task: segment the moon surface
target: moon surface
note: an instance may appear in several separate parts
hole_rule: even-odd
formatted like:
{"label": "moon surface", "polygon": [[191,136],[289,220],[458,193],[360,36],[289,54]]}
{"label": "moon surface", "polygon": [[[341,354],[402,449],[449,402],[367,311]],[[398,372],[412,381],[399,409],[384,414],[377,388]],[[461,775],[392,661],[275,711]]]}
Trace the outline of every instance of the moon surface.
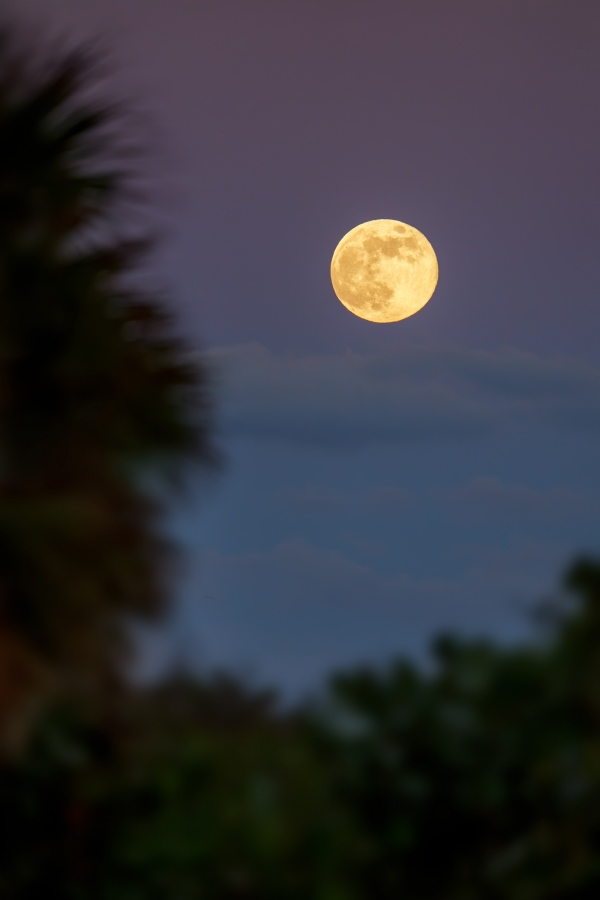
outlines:
{"label": "moon surface", "polygon": [[414,227],[395,220],[379,219],[360,224],[347,233],[336,247],[331,264],[331,278],[335,293],[344,306],[358,317],[377,323],[397,322],[416,313],[427,303],[435,291],[439,272],[436,254],[426,237]]}

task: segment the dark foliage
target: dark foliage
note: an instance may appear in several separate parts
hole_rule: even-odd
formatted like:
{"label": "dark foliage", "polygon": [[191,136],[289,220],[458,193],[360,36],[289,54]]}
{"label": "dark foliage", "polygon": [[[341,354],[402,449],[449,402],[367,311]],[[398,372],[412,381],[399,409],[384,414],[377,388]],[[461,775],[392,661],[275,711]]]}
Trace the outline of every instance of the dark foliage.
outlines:
{"label": "dark foliage", "polygon": [[421,900],[572,900],[590,900],[600,892],[600,732],[596,670],[600,653],[600,566],[589,562],[575,565],[567,577],[572,596],[557,616],[554,631],[514,650],[445,636],[435,641],[433,666],[427,673],[398,659],[384,671],[364,669],[335,676],[316,705],[285,714],[276,710],[271,693],[251,690],[225,673],[199,683],[179,674],[148,690],[123,692],[111,721],[63,708],[44,719],[26,759],[0,770],[0,808],[12,825],[0,850],[0,897],[22,898],[43,893],[50,874],[56,898],[321,898],[325,900],[409,897]]}
{"label": "dark foliage", "polygon": [[436,672],[428,677],[401,661],[384,674],[365,671],[337,677],[331,688],[332,712],[318,731],[323,758],[332,775],[337,799],[363,835],[354,873],[362,896],[428,898],[496,898],[504,900],[552,900],[596,897],[600,887],[600,565],[585,561],[572,567],[565,584],[578,597],[578,608],[555,618],[559,625],[551,638],[521,649],[501,650],[488,643],[442,638],[434,645]]}
{"label": "dark foliage", "polygon": [[89,97],[94,66],[85,52],[67,55],[54,64],[27,66],[5,31],[0,42],[0,661],[0,726],[6,736],[17,731],[28,703],[56,681],[96,681],[119,668],[127,648],[127,620],[132,617],[152,618],[165,610],[168,552],[158,527],[159,497],[142,488],[152,472],[177,471],[186,460],[209,464],[215,459],[209,440],[210,410],[207,373],[175,335],[165,303],[141,288],[135,277],[148,240],[123,236],[123,202],[129,191],[129,176],[119,140],[117,111]]}

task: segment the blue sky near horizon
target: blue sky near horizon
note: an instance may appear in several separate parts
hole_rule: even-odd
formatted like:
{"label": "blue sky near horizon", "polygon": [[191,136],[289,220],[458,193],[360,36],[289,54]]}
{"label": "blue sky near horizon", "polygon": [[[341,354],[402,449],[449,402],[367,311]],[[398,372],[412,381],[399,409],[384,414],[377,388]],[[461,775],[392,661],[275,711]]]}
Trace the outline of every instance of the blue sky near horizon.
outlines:
{"label": "blue sky near horizon", "polygon": [[[15,17],[50,35],[99,38],[112,60],[115,90],[129,98],[147,145],[157,215],[167,239],[155,262],[189,342],[209,359],[215,372],[220,441],[228,460],[222,478],[193,494],[174,513],[172,528],[188,551],[172,621],[148,640],[147,673],[156,673],[178,658],[199,670],[215,662],[241,668],[298,696],[334,667],[384,661],[394,653],[420,654],[440,627],[512,641],[527,634],[526,606],[552,588],[572,556],[600,548],[600,392],[598,247],[600,243],[600,6],[596,0],[319,0],[12,0]],[[396,218],[416,226],[431,240],[440,261],[440,284],[430,303],[413,318],[387,327],[351,316],[334,297],[329,280],[330,255],[345,231],[371,218]]]}

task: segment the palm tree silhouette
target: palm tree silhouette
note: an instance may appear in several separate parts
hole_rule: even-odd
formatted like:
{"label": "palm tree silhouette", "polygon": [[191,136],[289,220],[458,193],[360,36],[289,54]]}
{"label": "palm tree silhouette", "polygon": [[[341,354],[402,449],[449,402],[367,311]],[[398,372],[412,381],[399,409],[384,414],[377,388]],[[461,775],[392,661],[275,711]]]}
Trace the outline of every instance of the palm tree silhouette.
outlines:
{"label": "palm tree silhouette", "polygon": [[152,618],[166,609],[167,548],[157,529],[161,503],[141,485],[147,472],[175,471],[190,459],[209,467],[217,459],[210,439],[211,406],[208,374],[175,335],[163,302],[133,285],[138,264],[153,242],[124,236],[116,221],[130,181],[114,139],[117,109],[89,98],[95,62],[87,50],[64,54],[58,62],[32,70],[6,30],[0,39],[0,728],[6,740],[22,732],[43,686],[100,683],[118,671],[128,646],[126,622],[132,617]]}

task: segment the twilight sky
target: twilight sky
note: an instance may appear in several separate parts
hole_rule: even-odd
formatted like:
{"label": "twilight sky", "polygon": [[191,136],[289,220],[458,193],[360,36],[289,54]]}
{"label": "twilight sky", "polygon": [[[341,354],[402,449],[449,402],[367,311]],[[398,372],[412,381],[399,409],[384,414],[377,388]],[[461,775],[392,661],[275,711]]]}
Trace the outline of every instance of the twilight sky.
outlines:
{"label": "twilight sky", "polygon": [[[594,0],[210,0],[8,0],[21,19],[47,25],[50,35],[100,38],[113,63],[117,93],[130,100],[153,161],[158,212],[168,236],[156,265],[190,341],[212,359],[218,379],[221,439],[229,464],[220,482],[176,511],[172,527],[189,551],[177,612],[167,627],[147,641],[149,674],[179,657],[198,670],[218,662],[253,671],[258,681],[277,682],[291,696],[310,688],[331,668],[420,652],[440,627],[513,640],[526,632],[525,606],[551,588],[573,554],[599,549],[600,367],[599,351],[600,137],[600,2]],[[396,218],[418,227],[435,246],[441,279],[432,301],[413,319],[379,326],[354,317],[334,298],[328,266],[337,241],[354,225],[373,218]]]}

